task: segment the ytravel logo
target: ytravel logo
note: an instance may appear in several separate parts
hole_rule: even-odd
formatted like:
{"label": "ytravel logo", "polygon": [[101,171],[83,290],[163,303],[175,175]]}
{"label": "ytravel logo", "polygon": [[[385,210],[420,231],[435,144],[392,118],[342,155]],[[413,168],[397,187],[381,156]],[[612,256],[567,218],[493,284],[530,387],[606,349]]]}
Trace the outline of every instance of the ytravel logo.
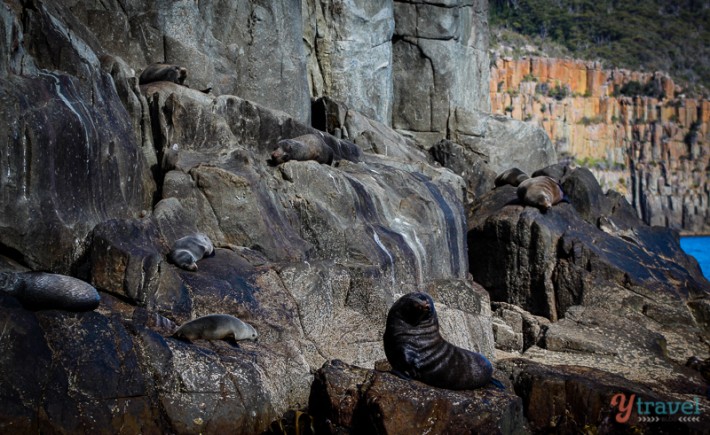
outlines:
{"label": "ytravel logo", "polygon": [[628,396],[624,393],[618,393],[613,396],[611,400],[611,405],[617,408],[618,412],[615,417],[617,423],[627,423],[631,417],[631,413],[635,411],[638,416],[639,422],[675,421],[686,422],[699,422],[701,413],[700,408],[700,400],[697,396],[693,400],[687,401],[652,401],[644,400],[640,397],[637,398],[635,393]]}

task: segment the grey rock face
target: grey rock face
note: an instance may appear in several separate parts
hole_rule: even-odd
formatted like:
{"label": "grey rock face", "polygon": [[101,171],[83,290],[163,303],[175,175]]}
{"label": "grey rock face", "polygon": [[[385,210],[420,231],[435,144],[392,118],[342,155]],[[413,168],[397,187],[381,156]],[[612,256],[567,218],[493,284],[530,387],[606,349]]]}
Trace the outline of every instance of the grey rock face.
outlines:
{"label": "grey rock face", "polygon": [[75,2],[71,10],[78,20],[92,32],[106,51],[122,58],[137,71],[154,62],[168,62],[186,67],[188,71],[186,84],[195,89],[212,88],[212,93],[238,95],[266,106],[283,110],[298,120],[307,122],[310,115],[305,56],[301,38],[303,34],[300,3],[287,0],[273,1],[224,2],[163,1],[153,2],[101,2],[85,1]]}
{"label": "grey rock face", "polygon": [[527,173],[531,173],[537,169],[557,163],[554,148],[549,138],[541,128],[527,123],[496,115],[491,115],[478,111],[470,111],[457,109],[448,120],[451,140],[463,146],[468,152],[481,156],[493,172],[500,173],[513,167],[517,167]]}
{"label": "grey rock face", "polygon": [[84,253],[85,247],[82,242],[94,225],[111,217],[128,218],[149,207],[155,186],[142,150],[131,129],[131,122],[117,95],[111,76],[101,71],[93,38],[83,39],[80,29],[72,30],[55,17],[61,14],[48,3],[27,11],[23,24],[10,8],[2,8],[4,35],[9,35],[2,45],[10,50],[1,57],[3,78],[0,115],[0,123],[5,127],[6,135],[0,167],[0,225],[3,245],[21,253],[22,261],[32,268],[67,273],[73,263]]}
{"label": "grey rock face", "polygon": [[394,2],[395,36],[393,47],[394,91],[394,108],[392,126],[397,129],[418,132],[437,132],[445,134],[449,118],[456,108],[486,111],[490,110],[488,82],[489,72],[488,45],[487,2],[475,0],[459,0],[447,2]]}
{"label": "grey rock face", "polygon": [[392,55],[392,37],[395,25],[392,0],[340,1],[336,2],[321,0],[304,0],[304,39],[308,52],[309,83],[312,95],[317,96],[327,95],[352,107],[364,115],[377,121],[389,124],[392,115],[393,99]]}

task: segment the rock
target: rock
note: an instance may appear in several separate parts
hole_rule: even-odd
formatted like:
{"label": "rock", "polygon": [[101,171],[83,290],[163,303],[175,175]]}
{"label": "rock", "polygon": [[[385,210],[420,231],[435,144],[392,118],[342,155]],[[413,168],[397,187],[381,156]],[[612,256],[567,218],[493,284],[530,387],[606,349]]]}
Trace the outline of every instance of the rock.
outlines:
{"label": "rock", "polygon": [[0,164],[2,207],[0,233],[3,245],[19,253],[16,259],[33,269],[69,274],[72,266],[85,252],[84,240],[95,224],[110,218],[128,218],[149,207],[155,186],[144,151],[134,135],[130,120],[116,92],[111,76],[104,72],[96,55],[99,46],[92,37],[56,18],[60,13],[50,1],[28,11],[21,22],[12,9],[4,8],[1,13],[7,35],[14,35],[14,41],[4,41],[4,47],[14,47],[12,54],[2,58],[4,74],[0,123],[5,125],[8,139]]}
{"label": "rock", "polygon": [[319,129],[340,138],[347,139],[358,145],[363,151],[380,155],[409,163],[424,162],[428,161],[427,155],[418,147],[415,141],[401,134],[383,123],[367,117],[355,110],[351,109],[345,104],[334,100],[328,97],[323,97],[314,101],[312,105],[313,113],[313,125]]}
{"label": "rock", "polygon": [[327,95],[346,104],[369,118],[386,124],[390,123],[393,105],[392,44],[394,26],[393,1],[362,1],[357,3],[345,2],[334,3],[320,0],[309,0],[304,3],[304,40],[307,49],[310,95],[319,96]]}
{"label": "rock", "polygon": [[[491,104],[493,113],[527,121],[544,129],[554,143],[557,154],[568,159],[573,159],[589,168],[599,180],[603,190],[613,189],[622,193],[647,224],[664,226],[690,233],[707,233],[710,226],[707,210],[708,199],[707,153],[699,153],[710,126],[710,100],[677,97],[672,79],[663,73],[603,69],[599,62],[526,56],[521,58],[498,57],[491,69]],[[631,98],[617,93],[623,86],[634,81],[641,84],[647,94]],[[567,97],[547,95],[556,86],[562,86],[569,91]]]}
{"label": "rock", "polygon": [[[512,350],[523,351],[537,344],[550,322],[547,318],[539,316],[535,316],[517,306],[503,302],[493,302],[492,305],[494,320],[507,326],[515,335],[515,348],[505,349],[505,345],[500,347],[505,350]],[[522,343],[518,342],[517,334],[522,334]]]}
{"label": "rock", "polygon": [[[649,400],[666,400],[704,394],[705,386],[681,368],[688,356],[707,353],[707,346],[697,339],[708,333],[703,304],[710,297],[710,286],[693,263],[680,249],[677,236],[667,229],[646,226],[636,217],[628,203],[614,192],[604,196],[588,170],[552,166],[541,172],[560,177],[571,202],[554,206],[545,215],[531,207],[524,207],[514,201],[515,189],[509,186],[496,188],[475,203],[469,224],[470,270],[474,279],[490,291],[496,314],[508,327],[498,326],[499,348],[508,351],[520,351],[518,345],[507,332],[520,328],[519,314],[525,329],[535,325],[524,336],[523,357],[545,365],[585,366],[620,376],[639,384],[652,386],[655,395],[646,394]],[[572,397],[547,398],[531,397],[530,404],[547,409],[537,421],[530,409],[527,414],[536,431],[559,427],[561,432],[574,431],[577,425],[599,426],[607,414],[603,414],[593,423],[581,408],[563,411],[547,407],[556,402],[575,407]],[[617,381],[610,379],[604,397],[596,400],[599,407],[608,405]],[[531,321],[531,314],[545,317],[552,322]],[[569,386],[560,387],[560,391],[569,391]],[[559,379],[558,372],[550,378]]]}
{"label": "rock", "polygon": [[[689,292],[707,297],[708,283],[680,248],[677,238],[670,231],[646,226],[639,222],[632,222],[625,208],[613,206],[605,196],[599,196],[598,186],[587,185],[579,190],[569,190],[571,204],[562,203],[555,206],[545,215],[532,208],[514,204],[513,189],[498,188],[483,197],[473,208],[473,220],[469,222],[470,269],[475,279],[491,292],[492,299],[516,304],[536,315],[543,315],[553,321],[560,317],[569,306],[600,298],[591,295],[605,283],[621,286],[635,292],[650,293],[652,300],[662,304],[661,300],[688,300],[683,295]],[[633,230],[634,239],[622,238],[620,234],[609,234],[584,221],[575,208],[574,204],[587,204],[581,213],[609,213],[606,218],[618,223],[617,227]],[[685,314],[676,314],[687,320],[690,314],[683,306],[673,304]],[[499,264],[507,264],[509,272],[501,273]],[[582,184],[594,181],[589,177],[578,178]],[[588,204],[604,204],[597,209],[591,208]],[[584,192],[584,198],[575,192]],[[678,289],[678,280],[684,284]],[[592,222],[595,215],[588,215]]]}
{"label": "rock", "polygon": [[[2,396],[14,399],[1,411],[0,426],[17,431],[56,431],[60,429],[73,432],[89,430],[95,433],[116,433],[122,430],[145,432],[158,431],[159,413],[151,397],[154,393],[152,384],[140,368],[140,358],[127,330],[116,317],[109,318],[95,312],[75,314],[56,311],[45,311],[34,314],[7,304],[5,296],[0,296],[0,318],[5,326],[2,365]],[[22,359],[26,364],[15,364]]]}
{"label": "rock", "polygon": [[556,163],[556,154],[548,136],[538,127],[522,122],[512,120],[506,117],[491,115],[478,111],[469,111],[461,109],[457,109],[448,120],[451,140],[462,145],[468,151],[482,157],[494,173],[500,173],[515,166],[527,173],[533,173],[536,169]]}
{"label": "rock", "polygon": [[[622,377],[588,367],[562,365],[551,367],[520,359],[512,359],[499,362],[500,369],[510,372],[516,392],[523,398],[525,414],[533,432],[547,432],[568,433],[587,430],[593,430],[598,433],[625,433],[632,428],[646,432],[702,433],[702,425],[696,422],[684,422],[678,419],[688,415],[679,413],[673,416],[667,415],[658,415],[653,412],[645,413],[646,418],[659,417],[659,422],[645,422],[638,410],[644,412],[650,408],[638,402],[652,403],[651,410],[656,402],[691,402],[695,408],[693,396],[680,398],[657,392],[641,384],[632,382]],[[625,407],[633,400],[627,421],[619,422],[616,417],[624,419],[625,413],[618,407],[623,397]]]}
{"label": "rock", "polygon": [[71,8],[76,20],[87,28],[107,51],[122,58],[138,72],[153,62],[165,62],[179,64],[188,70],[186,84],[195,89],[211,88],[214,95],[238,95],[267,107],[279,108],[302,122],[308,122],[310,114],[306,62],[302,38],[303,32],[300,3],[287,1],[256,1],[242,2],[234,7],[223,4],[200,5],[188,2],[152,4],[134,2],[127,8],[115,2],[98,7],[91,2],[78,2]]}
{"label": "rock", "polygon": [[431,143],[446,137],[447,121],[451,114],[458,108],[470,111],[476,110],[489,111],[488,84],[488,46],[487,2],[462,0],[447,2],[394,2],[395,34],[393,46],[394,106],[392,125],[396,129],[409,131],[415,134],[422,132],[436,132],[440,135],[433,141],[420,141]]}
{"label": "rock", "polygon": [[390,373],[363,369],[336,360],[328,362],[316,373],[309,405],[318,433],[422,433],[430,431],[434,433],[457,432],[514,433],[526,433],[526,428],[519,398],[506,391],[501,391],[492,386],[470,391],[457,391],[434,388],[416,381],[404,380]]}
{"label": "rock", "polygon": [[450,169],[466,181],[466,196],[467,214],[468,216],[468,209],[475,199],[492,189],[496,173],[491,170],[483,156],[454,142],[447,140],[441,140],[433,145],[429,150],[433,160]]}

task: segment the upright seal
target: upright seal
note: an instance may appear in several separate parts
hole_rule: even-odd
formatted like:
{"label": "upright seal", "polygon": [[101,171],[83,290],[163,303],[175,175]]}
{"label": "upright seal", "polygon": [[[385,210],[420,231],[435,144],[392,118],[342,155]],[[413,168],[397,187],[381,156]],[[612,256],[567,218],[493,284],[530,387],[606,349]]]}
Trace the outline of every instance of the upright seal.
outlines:
{"label": "upright seal", "polygon": [[142,85],[159,81],[166,81],[184,85],[184,82],[187,76],[187,69],[183,67],[176,65],[164,63],[153,63],[145,68],[139,78],[139,84]]}
{"label": "upright seal", "polygon": [[251,340],[256,341],[258,337],[256,330],[250,325],[233,316],[226,314],[211,314],[197,318],[182,325],[173,335],[174,337],[191,341],[199,339],[212,340],[221,340],[231,336],[235,341],[244,340]]}
{"label": "upright seal", "polygon": [[548,176],[535,176],[537,177],[529,178],[520,183],[517,190],[517,196],[524,204],[540,208],[544,213],[554,205],[562,201],[567,201],[563,191],[558,182],[554,179]]}
{"label": "upright seal", "polygon": [[414,292],[403,296],[395,302],[389,311],[383,340],[386,357],[392,366],[395,374],[408,379],[415,379],[435,387],[457,390],[472,389],[478,388],[490,383],[503,388],[500,382],[492,378],[493,369],[489,360],[481,354],[458,347],[444,340],[439,331],[438,317],[431,297],[425,293]]}
{"label": "upright seal", "polygon": [[207,235],[200,233],[196,233],[178,239],[174,244],[168,256],[169,261],[181,268],[186,270],[193,271],[197,270],[196,262],[206,256],[211,256],[214,252],[214,247],[211,241]]}
{"label": "upright seal", "polygon": [[0,272],[0,290],[16,298],[28,309],[56,309],[72,311],[88,311],[96,309],[100,302],[100,297],[96,289],[86,282],[69,276],[42,272]]}
{"label": "upright seal", "polygon": [[278,142],[278,148],[272,152],[270,163],[276,165],[292,160],[301,161],[314,160],[322,164],[332,164],[334,157],[333,151],[325,142],[321,137],[315,134],[307,134],[290,139],[285,139]]}

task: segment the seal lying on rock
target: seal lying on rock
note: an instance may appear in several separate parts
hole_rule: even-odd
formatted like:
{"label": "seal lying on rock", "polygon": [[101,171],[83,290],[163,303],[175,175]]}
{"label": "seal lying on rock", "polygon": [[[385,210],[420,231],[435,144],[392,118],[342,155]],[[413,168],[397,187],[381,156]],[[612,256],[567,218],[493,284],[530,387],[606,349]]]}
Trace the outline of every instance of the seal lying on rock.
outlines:
{"label": "seal lying on rock", "polygon": [[178,239],[174,244],[168,256],[169,261],[183,269],[193,271],[197,270],[196,262],[206,256],[211,256],[214,252],[214,247],[209,237],[201,233],[196,233]]}
{"label": "seal lying on rock", "polygon": [[496,188],[505,185],[511,185],[515,187],[519,186],[519,184],[525,180],[531,178],[519,168],[516,167],[506,170],[497,176],[494,182]]}
{"label": "seal lying on rock", "polygon": [[272,152],[270,163],[276,165],[292,160],[300,161],[313,160],[323,164],[332,164],[334,157],[333,151],[325,142],[321,137],[315,134],[307,134],[290,139],[285,139],[278,142],[278,148]]}
{"label": "seal lying on rock", "polygon": [[395,302],[389,311],[383,340],[386,357],[392,366],[394,373],[404,378],[418,380],[432,386],[454,390],[475,389],[491,383],[503,389],[501,382],[492,378],[493,369],[489,360],[481,354],[458,347],[444,340],[439,332],[438,318],[432,298],[428,294],[415,292],[403,296]]}
{"label": "seal lying on rock", "polygon": [[89,284],[79,279],[64,275],[40,272],[0,272],[0,290],[18,299],[28,309],[56,309],[74,311],[89,311],[99,307],[100,297],[96,289]]}
{"label": "seal lying on rock", "polygon": [[221,340],[229,337],[233,337],[235,341],[244,340],[252,340],[256,341],[258,337],[256,330],[250,325],[233,316],[226,314],[212,314],[203,316],[183,324],[173,335],[173,337],[192,341],[199,339],[212,340]]}
{"label": "seal lying on rock", "polygon": [[159,81],[166,81],[184,85],[184,82],[187,76],[187,72],[186,68],[176,65],[164,63],[155,63],[146,67],[139,77],[139,84],[142,85]]}
{"label": "seal lying on rock", "polygon": [[567,201],[563,191],[558,182],[554,179],[548,176],[537,176],[522,181],[518,187],[517,192],[518,197],[524,204],[540,208],[544,213],[554,205],[562,201]]}

